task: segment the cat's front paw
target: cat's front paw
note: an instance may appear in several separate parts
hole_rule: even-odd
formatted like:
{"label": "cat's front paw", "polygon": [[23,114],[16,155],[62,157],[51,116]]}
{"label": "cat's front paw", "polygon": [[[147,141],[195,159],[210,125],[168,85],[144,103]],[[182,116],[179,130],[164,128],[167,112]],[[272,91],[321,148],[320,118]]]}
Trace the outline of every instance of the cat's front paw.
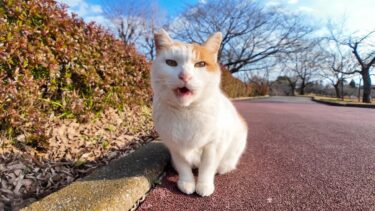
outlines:
{"label": "cat's front paw", "polygon": [[207,196],[211,195],[214,191],[214,185],[215,184],[211,183],[198,182],[196,186],[196,190],[197,194],[199,194],[201,196]]}
{"label": "cat's front paw", "polygon": [[180,191],[182,191],[182,192],[187,194],[191,194],[195,192],[195,182],[190,182],[178,180],[177,185]]}

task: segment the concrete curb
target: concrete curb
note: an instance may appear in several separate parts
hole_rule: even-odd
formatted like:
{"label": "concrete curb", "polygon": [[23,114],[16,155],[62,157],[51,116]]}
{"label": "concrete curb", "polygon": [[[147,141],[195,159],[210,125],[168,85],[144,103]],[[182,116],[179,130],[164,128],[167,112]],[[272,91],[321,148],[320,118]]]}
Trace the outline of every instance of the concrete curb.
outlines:
{"label": "concrete curb", "polygon": [[258,99],[262,99],[271,97],[268,95],[264,95],[266,96],[262,96],[248,97],[244,97],[234,98],[230,98],[230,100],[235,101],[247,100]]}
{"label": "concrete curb", "polygon": [[140,198],[141,199],[160,178],[170,160],[168,149],[158,142],[151,142],[140,149],[132,153],[125,157],[112,162],[108,165],[96,170],[90,175],[82,179],[77,181],[58,191],[49,195],[42,199],[21,210],[29,211],[34,210],[42,211],[71,210],[131,210]]}
{"label": "concrete curb", "polygon": [[375,105],[371,104],[358,104],[350,103],[340,102],[336,102],[326,101],[322,99],[318,99],[314,97],[311,99],[315,102],[321,103],[324,104],[334,106],[351,107],[366,108],[370,108],[375,109]]}

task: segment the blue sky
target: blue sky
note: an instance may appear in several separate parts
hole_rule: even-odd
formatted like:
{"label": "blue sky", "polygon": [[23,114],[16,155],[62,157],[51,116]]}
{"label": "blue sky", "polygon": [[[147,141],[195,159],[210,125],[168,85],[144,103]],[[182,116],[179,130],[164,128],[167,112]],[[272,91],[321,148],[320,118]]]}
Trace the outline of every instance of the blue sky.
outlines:
{"label": "blue sky", "polygon": [[[58,2],[62,2],[66,4],[70,7],[70,11],[76,13],[85,19],[85,18],[90,17],[99,17],[103,15],[103,8],[105,3],[110,1],[114,2],[117,0],[57,0]],[[194,4],[198,2],[198,0],[172,0],[174,1],[168,0],[149,0],[150,3],[156,2],[161,9],[167,13],[167,16],[174,17],[178,15],[183,9],[187,4]],[[101,18],[97,18],[99,23]],[[204,2],[204,0],[199,0],[200,2]],[[100,9],[98,9],[101,8],[101,12]]]}
{"label": "blue sky", "polygon": [[173,17],[174,16],[178,15],[186,5],[187,4],[193,4],[197,2],[196,0],[190,0],[192,1],[184,0],[179,0],[175,1],[167,0],[158,0],[159,5],[165,10],[167,11],[168,15]]}
{"label": "blue sky", "polygon": [[[161,8],[168,12],[169,15],[173,16],[177,15],[186,4],[196,3],[198,1],[196,0],[172,0],[174,1],[168,0],[158,0],[156,1]],[[89,3],[90,4],[102,5],[105,0],[86,0],[85,2]],[[114,1],[116,0],[111,0]]]}
{"label": "blue sky", "polygon": [[295,11],[307,14],[323,22],[330,18],[334,20],[339,20],[345,17],[348,29],[353,32],[358,31],[358,32],[365,31],[367,32],[375,29],[375,11],[374,13],[375,5],[375,0],[269,0],[267,1],[263,1],[267,4],[282,4],[287,6],[291,11]]}
{"label": "blue sky", "polygon": [[[267,7],[273,7],[284,6],[284,12],[297,13],[306,15],[310,21],[312,20],[317,23],[324,25],[327,20],[331,19],[334,21],[346,20],[346,33],[360,35],[366,34],[370,31],[375,30],[375,0],[258,0]],[[56,0],[66,4],[70,7],[69,11],[76,13],[87,21],[94,21],[108,28],[112,25],[110,21],[106,19],[103,10],[104,2],[117,0]],[[187,4],[194,4],[198,2],[204,3],[208,0],[151,0],[148,2],[152,3],[156,2],[160,8],[165,12],[167,16],[172,18],[178,16],[183,10]]]}
{"label": "blue sky", "polygon": [[[345,17],[348,28],[351,32],[365,33],[375,29],[375,0],[259,0],[267,6],[277,6],[281,5],[285,7],[288,12],[301,13],[312,17],[318,21],[324,22],[329,18],[336,20],[341,19]],[[69,9],[89,21],[94,20],[104,25],[108,24],[105,19],[103,12],[103,2],[110,1],[117,1],[115,0],[57,0],[66,3],[72,9]],[[193,4],[197,2],[204,2],[207,0],[150,0],[151,3],[156,1],[162,10],[166,12],[167,16],[172,17],[179,15],[187,3],[188,4]]]}

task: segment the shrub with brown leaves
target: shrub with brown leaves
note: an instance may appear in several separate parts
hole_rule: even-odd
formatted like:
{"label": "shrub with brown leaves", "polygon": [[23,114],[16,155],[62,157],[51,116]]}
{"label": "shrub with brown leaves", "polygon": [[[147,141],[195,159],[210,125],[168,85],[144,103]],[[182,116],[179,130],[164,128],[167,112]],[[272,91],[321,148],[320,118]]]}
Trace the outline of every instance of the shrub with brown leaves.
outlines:
{"label": "shrub with brown leaves", "polygon": [[3,136],[14,137],[21,134],[26,135],[26,141],[36,147],[43,147],[48,137],[47,130],[48,122],[51,117],[68,118],[75,118],[81,121],[88,121],[89,117],[110,107],[122,110],[124,106],[140,106],[149,104],[150,92],[148,83],[149,77],[149,65],[143,56],[138,55],[134,47],[125,45],[104,29],[93,23],[88,24],[74,15],[68,15],[65,7],[52,0],[0,0],[0,132]]}
{"label": "shrub with brown leaves", "polygon": [[221,86],[225,94],[229,97],[233,98],[240,97],[244,97],[255,96],[254,90],[253,90],[251,86],[245,83],[239,79],[235,78],[226,68],[222,66],[221,68],[222,70],[222,77]]}
{"label": "shrub with brown leaves", "polygon": [[141,145],[155,138],[151,118],[149,76],[149,65],[144,57],[138,54],[133,46],[127,46],[101,27],[93,23],[87,23],[73,15],[68,15],[65,7],[52,0],[0,0],[0,210],[15,210],[40,197],[64,186],[94,169],[130,152]]}

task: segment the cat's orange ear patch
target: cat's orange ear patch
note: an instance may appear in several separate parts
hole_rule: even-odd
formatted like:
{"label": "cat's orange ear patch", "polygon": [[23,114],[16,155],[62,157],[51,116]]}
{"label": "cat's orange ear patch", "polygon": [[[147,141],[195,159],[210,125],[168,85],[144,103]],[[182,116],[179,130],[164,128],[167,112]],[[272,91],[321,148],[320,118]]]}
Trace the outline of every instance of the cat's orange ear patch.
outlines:
{"label": "cat's orange ear patch", "polygon": [[220,48],[221,43],[222,39],[222,35],[221,32],[217,32],[213,34],[206,40],[206,42],[202,45],[205,47],[213,53],[217,53]]}
{"label": "cat's orange ear patch", "polygon": [[217,52],[211,52],[207,47],[196,44],[192,44],[193,51],[195,56],[196,62],[205,62],[205,69],[211,72],[220,72],[220,68],[217,62]]}
{"label": "cat's orange ear patch", "polygon": [[167,47],[173,44],[173,40],[169,35],[164,29],[159,30],[161,31],[155,33],[154,36],[155,44],[157,53],[159,53],[162,49]]}

